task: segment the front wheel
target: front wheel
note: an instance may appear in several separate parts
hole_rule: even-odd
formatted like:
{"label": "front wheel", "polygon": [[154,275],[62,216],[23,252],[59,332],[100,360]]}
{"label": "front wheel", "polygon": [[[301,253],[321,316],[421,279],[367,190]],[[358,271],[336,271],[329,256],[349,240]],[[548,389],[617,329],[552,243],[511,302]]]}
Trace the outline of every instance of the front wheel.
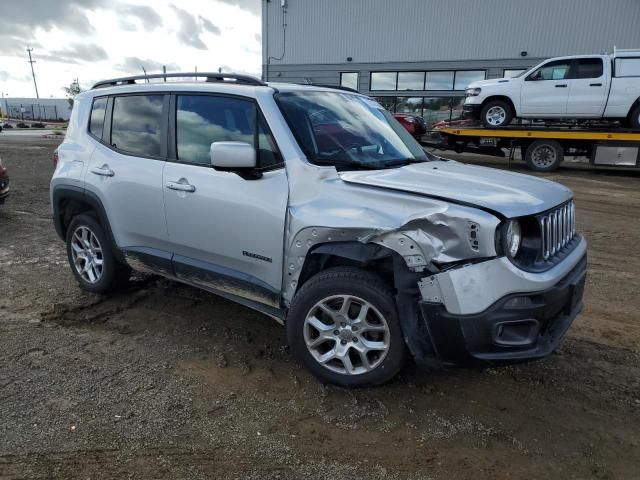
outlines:
{"label": "front wheel", "polygon": [[398,320],[392,291],[378,276],[364,270],[348,267],[337,267],[317,274],[306,283],[294,297],[287,319],[287,337],[291,350],[301,363],[322,381],[346,387],[361,387],[379,385],[393,378],[403,366],[406,356],[406,347]]}
{"label": "front wheel", "polygon": [[495,101],[490,101],[485,104],[481,111],[481,120],[484,126],[488,128],[496,128],[508,126],[511,122],[513,118],[513,113],[511,107],[507,102],[500,100],[493,100]]}
{"label": "front wheel", "polygon": [[551,172],[557,169],[563,160],[564,154],[564,150],[559,142],[552,140],[536,140],[527,147],[525,154],[525,160],[528,166],[531,170],[543,172]]}

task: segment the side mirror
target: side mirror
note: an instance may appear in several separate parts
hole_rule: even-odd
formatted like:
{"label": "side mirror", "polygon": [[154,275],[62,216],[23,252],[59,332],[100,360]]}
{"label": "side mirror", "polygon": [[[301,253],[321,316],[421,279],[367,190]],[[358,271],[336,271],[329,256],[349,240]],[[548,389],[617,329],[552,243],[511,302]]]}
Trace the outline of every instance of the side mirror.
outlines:
{"label": "side mirror", "polygon": [[245,142],[227,141],[213,142],[210,147],[210,163],[214,167],[229,169],[247,169],[256,167],[256,149],[250,144]]}

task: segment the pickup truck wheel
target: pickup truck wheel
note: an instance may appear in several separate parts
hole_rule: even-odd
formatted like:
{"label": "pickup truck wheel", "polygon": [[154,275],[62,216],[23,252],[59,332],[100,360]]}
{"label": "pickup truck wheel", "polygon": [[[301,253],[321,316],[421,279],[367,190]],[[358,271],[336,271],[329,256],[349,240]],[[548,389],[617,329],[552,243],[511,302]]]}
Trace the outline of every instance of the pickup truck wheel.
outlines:
{"label": "pickup truck wheel", "polygon": [[403,366],[406,356],[406,347],[397,316],[393,292],[378,276],[360,269],[349,267],[336,267],[317,274],[304,284],[293,300],[287,319],[287,336],[291,350],[301,363],[322,381],[346,387],[361,387],[379,385],[393,378]]}
{"label": "pickup truck wheel", "polygon": [[635,130],[640,130],[640,105],[638,105],[633,111],[631,114],[629,119],[631,127]]}
{"label": "pickup truck wheel", "polygon": [[564,151],[559,142],[552,140],[536,140],[529,145],[526,150],[525,158],[528,168],[535,171],[546,172],[552,172],[558,168],[564,157]]}
{"label": "pickup truck wheel", "polygon": [[481,120],[484,126],[488,128],[495,128],[504,127],[510,124],[510,123],[513,118],[513,113],[510,105],[506,102],[499,100],[495,100],[487,103],[481,110]]}
{"label": "pickup truck wheel", "polygon": [[128,281],[131,271],[128,267],[117,262],[110,243],[107,238],[102,227],[94,217],[84,214],[80,214],[73,218],[67,230],[66,239],[67,254],[71,269],[78,282],[83,289],[94,293],[105,293],[121,286]]}

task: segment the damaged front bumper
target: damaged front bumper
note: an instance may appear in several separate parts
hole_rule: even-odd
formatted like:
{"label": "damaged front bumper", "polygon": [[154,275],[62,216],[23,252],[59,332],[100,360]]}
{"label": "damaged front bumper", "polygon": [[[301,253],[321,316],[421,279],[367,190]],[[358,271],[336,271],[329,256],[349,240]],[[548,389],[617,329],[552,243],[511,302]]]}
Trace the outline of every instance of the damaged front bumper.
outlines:
{"label": "damaged front bumper", "polygon": [[586,275],[586,242],[582,238],[578,245],[562,262],[546,272],[540,273],[523,272],[511,264],[504,264],[502,259],[495,259],[424,278],[420,283],[422,299],[419,303],[422,329],[428,335],[431,344],[428,350],[434,358],[424,363],[459,364],[531,360],[541,358],[551,353],[558,345],[573,321],[582,309],[582,299]]}

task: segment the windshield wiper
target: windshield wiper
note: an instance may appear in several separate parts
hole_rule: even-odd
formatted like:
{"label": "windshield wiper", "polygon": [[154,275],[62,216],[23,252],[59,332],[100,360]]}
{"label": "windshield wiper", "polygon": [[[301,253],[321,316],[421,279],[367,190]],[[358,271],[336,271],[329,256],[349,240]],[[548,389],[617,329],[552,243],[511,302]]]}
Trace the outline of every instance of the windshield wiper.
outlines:
{"label": "windshield wiper", "polygon": [[429,161],[430,161],[430,159],[420,160],[421,159],[409,158],[405,158],[407,159],[396,160],[385,162],[382,167],[386,167],[390,168],[393,167],[409,165],[410,164],[425,163]]}
{"label": "windshield wiper", "polygon": [[352,160],[336,160],[320,159],[316,158],[311,161],[318,165],[326,165],[333,166],[337,168],[344,167],[353,167],[361,169],[366,169],[375,170],[381,168],[385,168],[383,163],[372,164],[374,163],[365,163]]}

